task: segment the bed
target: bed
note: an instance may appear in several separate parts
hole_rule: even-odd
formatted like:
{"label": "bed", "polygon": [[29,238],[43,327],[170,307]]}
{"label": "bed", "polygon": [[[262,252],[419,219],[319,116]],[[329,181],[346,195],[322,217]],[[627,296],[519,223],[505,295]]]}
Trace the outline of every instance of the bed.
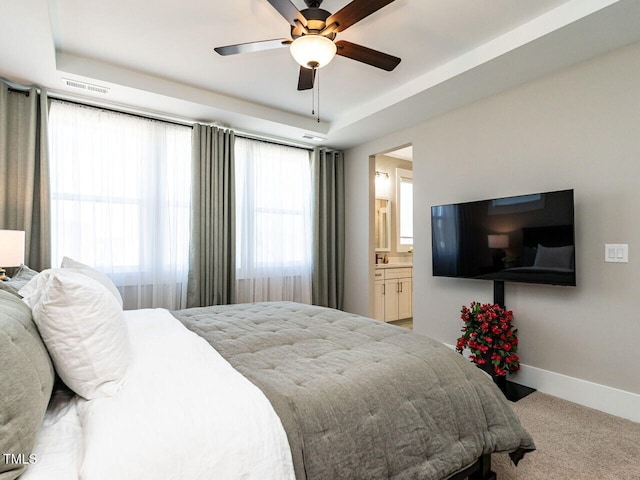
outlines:
{"label": "bed", "polygon": [[[490,467],[490,453],[508,451],[516,462],[535,445],[492,380],[465,359],[442,344],[399,327],[328,308],[284,302],[209,307],[170,312],[159,308],[124,312],[102,278],[90,277],[82,268],[73,267],[41,273],[20,290],[25,299],[0,291],[0,356],[3,360],[0,401],[5,423],[0,449],[13,455],[0,462],[0,479],[52,480],[244,478],[267,479],[495,479]],[[46,315],[60,318],[53,334]],[[54,371],[65,382],[54,388]],[[81,335],[60,344],[59,336],[72,335]],[[14,385],[10,396],[3,385]]]}

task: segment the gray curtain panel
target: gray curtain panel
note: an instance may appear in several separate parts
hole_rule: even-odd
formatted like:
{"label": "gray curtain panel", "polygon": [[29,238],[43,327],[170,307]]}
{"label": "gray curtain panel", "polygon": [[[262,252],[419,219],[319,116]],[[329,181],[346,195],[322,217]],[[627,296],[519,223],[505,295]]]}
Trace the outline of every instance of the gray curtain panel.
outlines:
{"label": "gray curtain panel", "polygon": [[14,90],[4,81],[0,79],[0,229],[21,230],[26,231],[25,263],[35,270],[40,270],[51,267],[50,199],[48,151],[48,101],[46,92],[42,89],[40,94],[36,87]]}
{"label": "gray curtain panel", "polygon": [[235,137],[233,132],[214,127],[197,124],[193,128],[192,143],[193,147],[192,176],[192,210],[190,260],[187,301],[187,307],[194,307],[235,303],[235,182],[234,147]]}
{"label": "gray curtain panel", "polygon": [[344,161],[342,152],[329,150],[322,148],[316,148],[313,153],[312,166],[313,196],[313,262],[312,285],[312,302],[316,305],[325,306],[339,309],[343,309],[344,275],[345,230],[344,221]]}

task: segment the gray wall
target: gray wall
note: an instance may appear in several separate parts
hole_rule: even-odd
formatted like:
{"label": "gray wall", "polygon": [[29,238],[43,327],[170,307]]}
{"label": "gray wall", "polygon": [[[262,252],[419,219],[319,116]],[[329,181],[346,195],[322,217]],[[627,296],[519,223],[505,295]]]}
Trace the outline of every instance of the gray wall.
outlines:
{"label": "gray wall", "polygon": [[[640,214],[640,44],[634,44],[444,115],[430,121],[346,151],[347,206],[346,310],[367,315],[372,312],[373,267],[372,155],[412,142],[414,150],[414,330],[453,345],[460,331],[459,309],[473,300],[487,302],[492,300],[492,284],[488,282],[431,277],[430,205],[569,188],[575,189],[577,287],[506,284],[506,306],[513,310],[521,342],[520,355],[524,364],[640,394],[640,376],[636,359],[640,334]],[[629,243],[629,264],[604,263],[604,243]]]}

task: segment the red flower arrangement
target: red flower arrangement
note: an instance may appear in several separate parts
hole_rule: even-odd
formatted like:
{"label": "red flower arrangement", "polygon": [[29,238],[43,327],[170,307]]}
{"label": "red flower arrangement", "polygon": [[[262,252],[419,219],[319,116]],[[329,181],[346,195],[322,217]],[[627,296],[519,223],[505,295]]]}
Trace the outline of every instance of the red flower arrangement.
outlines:
{"label": "red flower arrangement", "polygon": [[461,353],[465,348],[469,348],[471,352],[470,359],[480,366],[486,366],[489,362],[493,367],[493,372],[499,376],[504,376],[508,373],[518,371],[520,367],[520,362],[517,354],[518,346],[517,329],[512,328],[513,312],[508,311],[496,304],[481,304],[473,301],[468,308],[464,305],[461,310],[461,319],[465,324],[462,330],[462,335],[457,339],[456,350]]}

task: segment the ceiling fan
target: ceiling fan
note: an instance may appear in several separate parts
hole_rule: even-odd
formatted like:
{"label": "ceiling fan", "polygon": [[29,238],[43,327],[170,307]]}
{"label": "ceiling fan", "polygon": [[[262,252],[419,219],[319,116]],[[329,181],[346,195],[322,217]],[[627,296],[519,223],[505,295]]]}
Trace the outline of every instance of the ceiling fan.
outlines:
{"label": "ceiling fan", "polygon": [[391,72],[401,62],[400,58],[343,40],[335,41],[337,34],[394,1],[395,0],[354,0],[334,14],[320,8],[322,0],[304,0],[308,8],[301,11],[289,0],[267,0],[291,25],[291,39],[283,38],[218,47],[214,49],[220,55],[230,55],[285,47],[289,46],[294,59],[300,64],[298,90],[308,90],[313,88],[317,70],[330,62],[336,54]]}

